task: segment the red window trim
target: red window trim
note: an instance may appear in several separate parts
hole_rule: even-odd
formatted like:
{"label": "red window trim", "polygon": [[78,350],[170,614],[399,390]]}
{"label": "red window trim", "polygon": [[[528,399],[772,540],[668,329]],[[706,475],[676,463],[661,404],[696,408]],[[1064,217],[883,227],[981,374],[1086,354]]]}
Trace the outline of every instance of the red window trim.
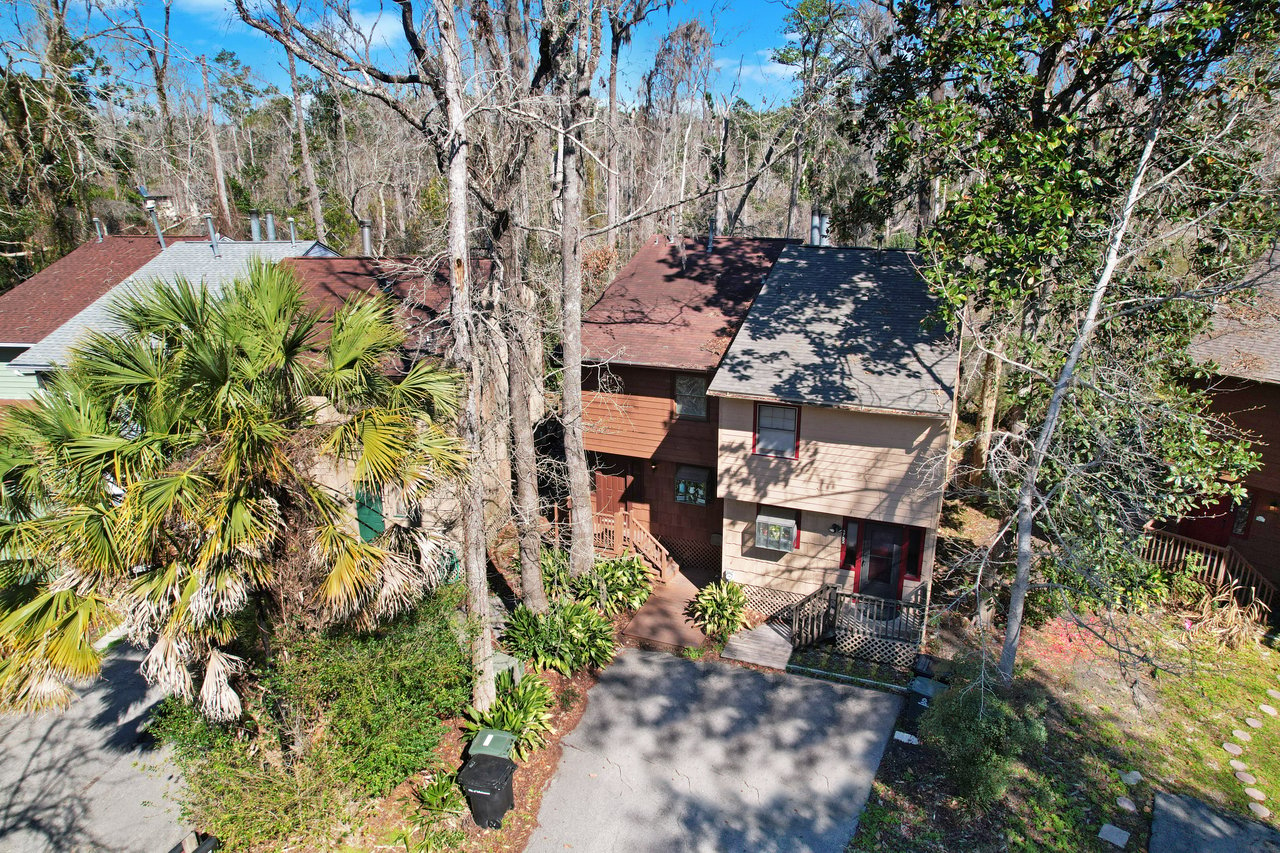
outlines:
{"label": "red window trim", "polygon": [[[800,437],[801,407],[794,405],[778,403],[768,403],[756,402],[753,410],[752,455],[761,455],[773,458],[794,459],[798,460],[799,456]],[[777,408],[790,408],[796,412],[795,429],[795,446],[793,455],[789,456],[759,452],[757,448],[758,436],[759,410],[762,405],[766,405]]]}

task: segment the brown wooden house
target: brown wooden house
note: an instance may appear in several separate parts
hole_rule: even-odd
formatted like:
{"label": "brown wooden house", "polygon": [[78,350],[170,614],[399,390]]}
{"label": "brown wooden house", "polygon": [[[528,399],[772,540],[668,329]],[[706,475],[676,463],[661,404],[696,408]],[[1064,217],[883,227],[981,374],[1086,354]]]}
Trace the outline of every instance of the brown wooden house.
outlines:
{"label": "brown wooden house", "polygon": [[716,499],[718,402],[705,391],[766,276],[789,240],[716,237],[710,252],[705,241],[656,239],[646,242],[584,316],[583,338],[586,445],[594,465],[593,509],[609,516],[623,510],[631,521],[647,529],[672,555],[686,574],[711,576],[720,569],[722,501]]}

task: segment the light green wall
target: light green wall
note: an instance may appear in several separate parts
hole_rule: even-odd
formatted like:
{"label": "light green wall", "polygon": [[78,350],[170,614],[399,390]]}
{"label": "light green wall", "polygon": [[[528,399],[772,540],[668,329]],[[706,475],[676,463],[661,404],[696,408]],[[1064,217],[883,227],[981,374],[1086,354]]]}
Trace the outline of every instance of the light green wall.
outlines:
{"label": "light green wall", "polygon": [[31,398],[39,388],[38,378],[35,374],[18,374],[9,366],[10,362],[19,357],[27,349],[19,347],[0,347],[0,399],[7,400],[23,400]]}

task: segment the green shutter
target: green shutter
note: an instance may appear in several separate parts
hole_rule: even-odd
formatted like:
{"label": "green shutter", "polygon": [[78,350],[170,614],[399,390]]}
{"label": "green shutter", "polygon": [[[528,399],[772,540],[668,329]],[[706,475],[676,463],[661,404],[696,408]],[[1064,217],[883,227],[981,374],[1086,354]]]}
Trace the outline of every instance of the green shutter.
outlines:
{"label": "green shutter", "polygon": [[385,522],[381,494],[367,492],[363,489],[358,488],[356,492],[357,518],[360,535],[363,541],[368,542],[372,540],[385,530]]}

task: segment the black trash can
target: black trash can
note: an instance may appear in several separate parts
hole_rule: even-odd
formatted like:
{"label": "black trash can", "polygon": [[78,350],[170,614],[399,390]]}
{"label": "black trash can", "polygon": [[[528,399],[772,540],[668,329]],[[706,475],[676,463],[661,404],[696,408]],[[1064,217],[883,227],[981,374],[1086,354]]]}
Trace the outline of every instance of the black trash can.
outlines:
{"label": "black trash can", "polygon": [[514,801],[512,780],[516,765],[510,758],[495,755],[479,754],[471,757],[458,773],[457,780],[466,795],[474,821],[480,828],[501,829],[503,817],[513,807]]}

